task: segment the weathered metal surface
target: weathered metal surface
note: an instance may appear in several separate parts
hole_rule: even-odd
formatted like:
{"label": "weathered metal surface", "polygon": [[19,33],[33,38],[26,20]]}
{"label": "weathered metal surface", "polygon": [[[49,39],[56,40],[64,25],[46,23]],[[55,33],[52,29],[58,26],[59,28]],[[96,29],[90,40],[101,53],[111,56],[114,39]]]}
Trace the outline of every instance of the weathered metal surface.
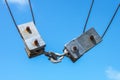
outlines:
{"label": "weathered metal surface", "polygon": [[24,41],[26,48],[26,52],[27,50],[28,57],[30,57],[30,58],[38,55],[43,53],[45,45],[46,45],[39,33],[36,28],[33,22],[29,22],[21,25],[18,25],[19,30],[22,37]]}
{"label": "weathered metal surface", "polygon": [[87,32],[86,32],[82,34],[82,35],[77,38],[66,44],[65,43],[65,48],[68,52],[68,55],[67,56],[74,62],[78,60],[82,55],[95,46],[100,42],[101,42],[101,38],[94,28],[89,29]]}

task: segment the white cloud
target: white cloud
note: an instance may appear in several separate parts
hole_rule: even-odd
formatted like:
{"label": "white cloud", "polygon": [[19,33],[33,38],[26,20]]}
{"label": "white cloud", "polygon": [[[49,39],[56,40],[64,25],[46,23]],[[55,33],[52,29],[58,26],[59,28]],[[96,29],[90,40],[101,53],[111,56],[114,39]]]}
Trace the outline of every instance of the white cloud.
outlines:
{"label": "white cloud", "polygon": [[28,1],[26,0],[6,0],[10,3],[22,5],[26,5]]}
{"label": "white cloud", "polygon": [[109,79],[112,80],[120,80],[120,72],[116,70],[115,71],[112,67],[108,67],[107,71],[106,69],[106,74]]}

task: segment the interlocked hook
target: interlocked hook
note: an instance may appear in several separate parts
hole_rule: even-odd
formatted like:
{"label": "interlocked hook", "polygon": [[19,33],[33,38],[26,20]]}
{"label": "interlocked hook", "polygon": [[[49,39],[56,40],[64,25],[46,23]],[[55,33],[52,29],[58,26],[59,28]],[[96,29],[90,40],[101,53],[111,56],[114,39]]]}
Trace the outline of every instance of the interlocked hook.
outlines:
{"label": "interlocked hook", "polygon": [[44,52],[45,56],[49,57],[49,60],[54,63],[58,63],[61,62],[64,57],[64,55],[65,57],[67,53],[59,54],[60,53],[48,52]]}

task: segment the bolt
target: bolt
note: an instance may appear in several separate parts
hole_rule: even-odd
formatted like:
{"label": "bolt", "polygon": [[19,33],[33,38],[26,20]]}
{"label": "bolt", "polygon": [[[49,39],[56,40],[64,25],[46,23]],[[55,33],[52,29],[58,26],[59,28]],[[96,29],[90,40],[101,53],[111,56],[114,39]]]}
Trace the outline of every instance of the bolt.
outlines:
{"label": "bolt", "polygon": [[39,46],[38,40],[35,40],[34,43],[35,46]]}
{"label": "bolt", "polygon": [[27,32],[31,34],[32,32],[29,26],[27,26],[26,29]]}
{"label": "bolt", "polygon": [[77,49],[76,45],[75,47],[74,45],[73,50],[76,51]]}
{"label": "bolt", "polygon": [[91,41],[94,41],[95,40],[93,35],[91,35],[90,38]]}
{"label": "bolt", "polygon": [[77,52],[78,50],[77,46],[73,46],[72,49],[73,52]]}
{"label": "bolt", "polygon": [[90,41],[91,40],[93,44],[96,44],[96,41],[93,35],[91,35],[90,37]]}

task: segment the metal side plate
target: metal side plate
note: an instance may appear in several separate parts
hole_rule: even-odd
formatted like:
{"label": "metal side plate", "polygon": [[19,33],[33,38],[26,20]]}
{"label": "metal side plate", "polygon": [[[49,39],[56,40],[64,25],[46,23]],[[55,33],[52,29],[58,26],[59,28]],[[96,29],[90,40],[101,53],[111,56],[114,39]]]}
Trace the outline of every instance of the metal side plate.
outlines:
{"label": "metal side plate", "polygon": [[101,37],[100,36],[96,31],[94,28],[89,29],[87,32],[86,32],[82,34],[82,35],[77,38],[66,44],[65,43],[65,48],[68,52],[68,57],[74,62],[78,60],[82,55],[95,46],[100,42],[102,41]]}
{"label": "metal side plate", "polygon": [[28,57],[31,57],[29,58],[36,56],[40,54],[42,54],[42,53],[44,50],[45,45],[46,45],[39,33],[36,28],[33,22],[29,22],[24,24],[18,25],[18,26],[20,33],[24,41],[26,48],[26,52],[27,50]]}

